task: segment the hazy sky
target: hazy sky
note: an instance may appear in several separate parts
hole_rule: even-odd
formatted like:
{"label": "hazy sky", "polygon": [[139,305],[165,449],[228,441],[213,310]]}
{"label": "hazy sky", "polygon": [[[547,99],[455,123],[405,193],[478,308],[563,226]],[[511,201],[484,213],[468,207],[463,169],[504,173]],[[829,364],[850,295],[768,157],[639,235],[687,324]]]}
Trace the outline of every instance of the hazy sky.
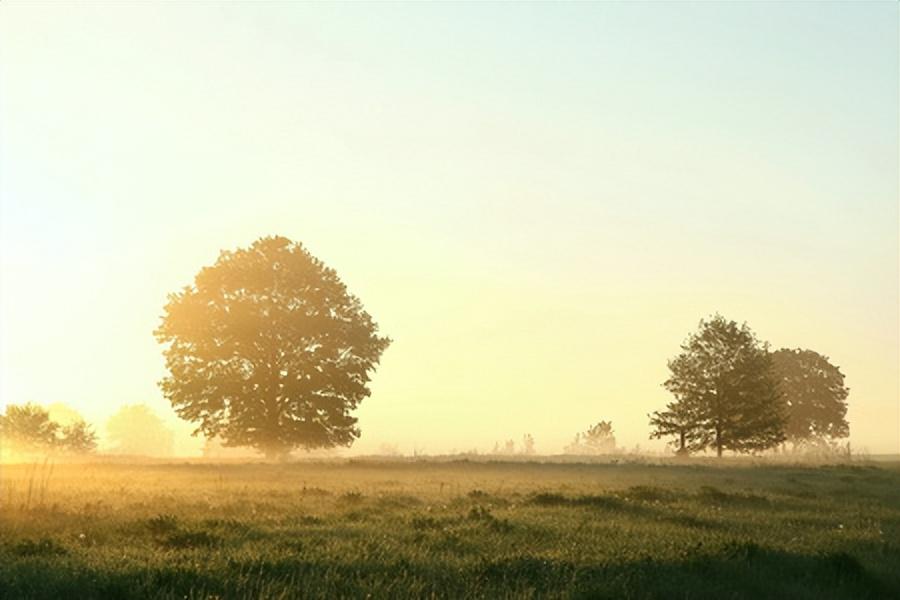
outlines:
{"label": "hazy sky", "polygon": [[716,311],[750,326],[775,347],[807,347],[829,356],[848,376],[852,442],[873,452],[897,452],[900,441],[898,274],[898,3],[602,3],[538,4],[62,3],[3,2],[0,6],[0,403],[66,402],[100,425],[122,404],[143,402],[174,419],[155,383],[164,374],[160,348],[152,336],[166,297],[225,250],[273,233],[301,241],[339,274],[393,340],[359,413],[363,436],[354,450],[373,451],[385,442],[432,452],[481,448],[531,432],[540,452],[553,453],[593,422],[611,418],[621,445],[662,448],[648,441],[647,413],[665,406],[666,361],[701,318]]}

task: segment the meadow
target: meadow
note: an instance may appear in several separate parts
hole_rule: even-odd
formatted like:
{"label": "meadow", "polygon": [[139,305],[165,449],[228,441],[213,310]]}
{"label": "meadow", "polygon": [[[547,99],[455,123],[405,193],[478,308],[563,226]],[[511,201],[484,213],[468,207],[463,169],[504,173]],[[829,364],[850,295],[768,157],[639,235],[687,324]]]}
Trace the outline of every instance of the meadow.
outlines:
{"label": "meadow", "polygon": [[837,465],[776,464],[742,460],[560,462],[376,460],[361,459],[277,464],[143,463],[25,464],[0,466],[0,597],[5,598],[593,598],[900,598],[900,462],[859,462]]}

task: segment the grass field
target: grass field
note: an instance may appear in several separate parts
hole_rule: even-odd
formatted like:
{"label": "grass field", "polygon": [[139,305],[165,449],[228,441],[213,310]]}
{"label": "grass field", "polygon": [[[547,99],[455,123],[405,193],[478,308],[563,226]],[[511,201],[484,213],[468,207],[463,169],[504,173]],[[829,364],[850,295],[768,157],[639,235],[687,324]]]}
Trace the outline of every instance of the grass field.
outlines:
{"label": "grass field", "polygon": [[871,463],[813,467],[735,462],[580,464],[497,462],[348,461],[327,463],[255,464],[87,464],[2,466],[0,531],[0,598],[386,598],[469,597],[492,598],[900,598],[900,463]]}

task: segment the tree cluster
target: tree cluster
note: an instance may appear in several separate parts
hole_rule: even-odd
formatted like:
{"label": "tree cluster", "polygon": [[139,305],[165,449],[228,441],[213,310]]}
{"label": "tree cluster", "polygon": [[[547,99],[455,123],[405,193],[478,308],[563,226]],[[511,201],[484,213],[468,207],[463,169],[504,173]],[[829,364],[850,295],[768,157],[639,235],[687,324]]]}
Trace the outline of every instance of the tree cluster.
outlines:
{"label": "tree cluster", "polygon": [[523,434],[521,445],[518,451],[514,440],[510,439],[506,440],[503,444],[496,442],[491,453],[495,455],[510,456],[518,454],[525,455],[533,455],[536,453],[534,437],[530,434]]}
{"label": "tree cluster", "polygon": [[[234,251],[223,251],[214,265],[201,269],[192,284],[169,296],[160,325],[154,333],[164,349],[168,374],[159,385],[179,416],[198,425],[195,431],[228,447],[252,447],[272,458],[282,458],[295,448],[315,449],[351,444],[360,434],[353,412],[370,393],[370,378],[391,340],[379,335],[376,323],[334,271],[300,245],[282,237],[267,237]],[[700,323],[700,328],[683,343],[681,353],[669,361],[670,376],[663,385],[674,397],[664,410],[650,414],[653,438],[672,438],[679,454],[704,451],[758,452],[790,440],[796,445],[811,440],[847,437],[846,402],[848,392],[839,369],[811,350],[769,350],[769,345],[757,339],[749,327],[717,315]],[[602,421],[576,436],[565,452],[580,454],[608,454],[617,449],[611,422]],[[516,443],[510,439],[494,448],[496,454],[516,454]],[[534,439],[527,435],[522,442],[522,453],[534,453]]]}
{"label": "tree cluster", "polygon": [[846,418],[848,389],[844,385],[844,375],[824,357],[810,350],[781,350],[770,352],[768,343],[759,341],[746,324],[740,325],[719,315],[701,322],[698,331],[690,335],[681,348],[682,352],[668,362],[670,377],[662,384],[675,397],[664,410],[650,414],[651,438],[672,438],[680,456],[712,448],[720,457],[725,450],[740,453],[761,451],[789,441],[796,445],[812,440],[845,437],[850,433]]}
{"label": "tree cluster", "polygon": [[76,454],[92,453],[97,447],[97,437],[91,426],[82,420],[77,420],[67,425],[62,425],[51,419],[48,411],[40,406],[30,403],[23,405],[8,405],[4,414],[0,416],[0,438],[7,449],[21,453],[43,453],[54,451]]}
{"label": "tree cluster", "polygon": [[566,446],[564,450],[566,454],[585,455],[601,455],[614,453],[616,449],[616,440],[611,421],[601,421],[586,430],[585,432],[577,433],[572,443]]}

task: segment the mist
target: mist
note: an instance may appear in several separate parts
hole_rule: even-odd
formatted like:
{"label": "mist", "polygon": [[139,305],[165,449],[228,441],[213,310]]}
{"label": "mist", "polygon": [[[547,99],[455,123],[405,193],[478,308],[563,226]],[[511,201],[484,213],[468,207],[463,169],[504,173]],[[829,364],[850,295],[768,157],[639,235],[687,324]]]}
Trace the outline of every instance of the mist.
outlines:
{"label": "mist", "polygon": [[843,599],[900,597],[900,143],[900,5],[891,2],[681,3],[43,3],[0,1],[0,598],[774,598]]}

